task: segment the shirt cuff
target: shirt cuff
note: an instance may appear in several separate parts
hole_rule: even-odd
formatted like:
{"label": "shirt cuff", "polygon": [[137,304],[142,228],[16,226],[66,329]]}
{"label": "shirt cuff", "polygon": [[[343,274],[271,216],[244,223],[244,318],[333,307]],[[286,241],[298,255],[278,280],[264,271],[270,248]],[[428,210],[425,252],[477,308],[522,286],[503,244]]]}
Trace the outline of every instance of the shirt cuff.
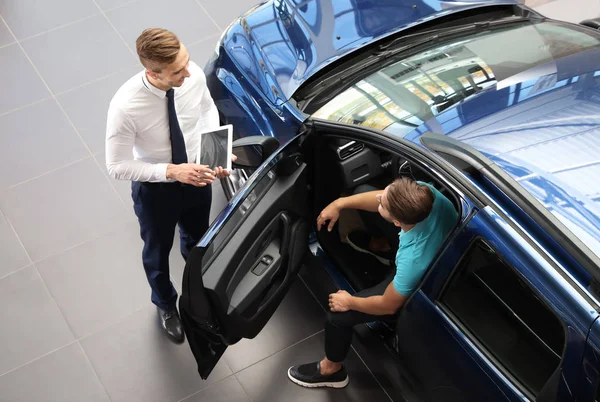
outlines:
{"label": "shirt cuff", "polygon": [[154,179],[157,181],[163,181],[161,182],[167,181],[166,172],[168,164],[169,163],[159,163],[154,165]]}

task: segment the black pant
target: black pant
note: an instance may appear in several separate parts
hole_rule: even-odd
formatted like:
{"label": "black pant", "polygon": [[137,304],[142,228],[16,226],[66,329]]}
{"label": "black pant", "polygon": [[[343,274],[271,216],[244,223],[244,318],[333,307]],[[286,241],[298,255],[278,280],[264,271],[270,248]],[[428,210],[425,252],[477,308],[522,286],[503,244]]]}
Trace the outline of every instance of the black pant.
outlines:
{"label": "black pant", "polygon": [[173,243],[175,226],[179,223],[181,240],[180,249],[182,256],[186,260],[193,247],[197,244],[208,228],[212,195],[211,186],[197,187],[176,182],[172,183],[162,183],[132,182],[132,196],[134,203],[134,210],[138,218],[140,226],[141,237],[144,243],[142,255],[144,267],[148,281],[152,289],[151,301],[164,311],[176,308],[177,293],[170,279],[169,272],[169,256]]}
{"label": "black pant", "polygon": [[[358,324],[387,319],[393,319],[395,315],[390,315],[380,316],[362,313],[357,311],[350,311],[341,313],[329,312],[325,328],[325,352],[327,359],[333,362],[341,362],[345,360],[350,349],[353,333],[353,326]],[[358,292],[353,296],[365,298],[376,295],[383,295],[387,287],[391,282],[396,271],[392,271],[384,281],[373,287]]]}
{"label": "black pant", "polygon": [[[395,316],[379,316],[367,314],[355,311],[349,311],[342,313],[337,313],[329,312],[325,328],[325,350],[326,356],[330,361],[337,362],[342,362],[346,358],[350,348],[353,334],[353,326],[358,324],[393,318]],[[377,212],[371,212],[358,210],[359,215],[369,234],[373,237],[388,237],[391,249],[398,248],[398,238],[399,228],[392,223],[387,221]],[[383,295],[387,287],[394,277],[395,271],[394,269],[382,282],[375,286],[356,293],[354,296],[359,297],[368,297],[376,295]],[[363,184],[355,188],[353,194],[358,194],[378,190],[376,187],[367,184]]]}

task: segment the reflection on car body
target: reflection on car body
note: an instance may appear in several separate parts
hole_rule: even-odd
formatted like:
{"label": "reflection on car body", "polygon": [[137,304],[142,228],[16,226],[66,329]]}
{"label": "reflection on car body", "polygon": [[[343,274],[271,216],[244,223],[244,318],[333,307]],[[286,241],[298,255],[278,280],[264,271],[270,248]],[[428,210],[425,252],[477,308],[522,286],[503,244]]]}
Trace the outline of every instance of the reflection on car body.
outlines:
{"label": "reflection on car body", "polygon": [[[394,372],[380,371],[394,384],[411,384],[418,397],[434,401],[594,401],[600,388],[600,187],[598,181],[600,154],[600,33],[591,28],[549,20],[515,1],[466,2],[446,1],[382,1],[358,0],[350,2],[273,0],[257,6],[229,26],[204,72],[223,122],[246,136],[276,137],[282,145],[264,164],[247,168],[234,184],[229,184],[231,201],[204,238],[185,268],[182,311],[192,318],[185,328],[194,351],[194,335],[203,331],[201,320],[193,320],[199,292],[207,295],[214,320],[219,323],[215,345],[222,347],[258,333],[304,265],[304,280],[318,296],[339,289],[357,291],[373,285],[387,274],[386,268],[355,253],[343,241],[343,231],[358,223],[352,216],[342,218],[333,232],[315,232],[315,215],[331,201],[365,183],[378,186],[404,174],[433,184],[453,202],[461,217],[415,292],[393,321],[371,324],[392,357],[400,360]],[[199,367],[209,368],[218,361],[218,355],[205,360],[198,354]],[[257,271],[253,268],[268,255],[268,265]]]}

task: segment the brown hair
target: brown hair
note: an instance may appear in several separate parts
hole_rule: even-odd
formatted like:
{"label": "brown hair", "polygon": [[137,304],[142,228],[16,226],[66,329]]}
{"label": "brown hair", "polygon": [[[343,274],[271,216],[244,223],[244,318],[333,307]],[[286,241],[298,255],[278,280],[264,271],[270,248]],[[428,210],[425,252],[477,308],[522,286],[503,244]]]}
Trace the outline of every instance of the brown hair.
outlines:
{"label": "brown hair", "polygon": [[433,207],[434,197],[433,193],[427,185],[422,185],[408,178],[405,177],[397,179],[388,186],[387,199],[389,206],[389,210],[395,219],[407,225],[419,223],[428,217]]}
{"label": "brown hair", "polygon": [[160,28],[150,28],[143,31],[136,41],[136,50],[139,57],[140,61],[144,67],[154,72],[159,73],[168,65],[174,62],[179,52],[181,44],[177,36],[170,31]]}

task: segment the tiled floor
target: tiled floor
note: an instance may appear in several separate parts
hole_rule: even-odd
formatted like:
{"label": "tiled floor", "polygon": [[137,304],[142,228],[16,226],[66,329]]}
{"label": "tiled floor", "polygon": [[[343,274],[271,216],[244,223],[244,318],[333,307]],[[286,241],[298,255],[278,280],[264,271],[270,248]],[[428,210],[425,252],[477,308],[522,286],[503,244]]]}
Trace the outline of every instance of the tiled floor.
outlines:
{"label": "tiled floor", "polygon": [[[255,340],[245,340],[229,349],[207,382],[199,378],[188,346],[169,343],[159,328],[140,260],[141,243],[131,205],[129,183],[114,181],[107,176],[104,166],[104,128],[108,102],[118,87],[140,69],[134,51],[134,40],[144,27],[161,26],[176,31],[197,63],[204,66],[223,27],[257,0],[170,0],[0,0],[0,83],[4,91],[0,99],[0,306],[0,401],[8,401],[228,401],[384,401],[389,399],[354,352],[347,365],[353,380],[346,390],[307,390],[289,383],[284,372],[291,363],[316,359],[322,355],[324,313],[299,280],[271,321]],[[586,17],[600,15],[598,0],[526,0],[550,16],[577,21],[576,10],[588,10]],[[172,255],[173,279],[179,289],[183,263],[176,250]],[[223,206],[222,191],[215,187],[212,217]],[[585,7],[572,7],[572,1],[585,3]]]}

